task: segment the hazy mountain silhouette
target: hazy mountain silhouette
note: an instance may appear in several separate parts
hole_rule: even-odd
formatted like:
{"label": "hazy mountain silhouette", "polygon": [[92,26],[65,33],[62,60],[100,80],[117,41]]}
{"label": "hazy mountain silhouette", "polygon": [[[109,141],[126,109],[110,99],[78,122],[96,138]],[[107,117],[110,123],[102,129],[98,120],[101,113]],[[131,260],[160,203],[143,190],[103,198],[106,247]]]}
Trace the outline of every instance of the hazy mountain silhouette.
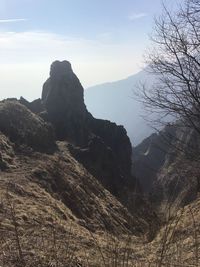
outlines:
{"label": "hazy mountain silhouette", "polygon": [[117,123],[125,127],[133,145],[135,146],[148,136],[153,132],[152,128],[150,127],[142,116],[145,115],[144,109],[141,103],[137,101],[134,93],[138,88],[139,83],[151,83],[153,77],[148,74],[145,69],[138,73],[129,77],[125,79],[113,82],[101,84],[96,86],[91,87],[85,90],[85,102],[89,111],[96,117],[103,119],[108,119]]}

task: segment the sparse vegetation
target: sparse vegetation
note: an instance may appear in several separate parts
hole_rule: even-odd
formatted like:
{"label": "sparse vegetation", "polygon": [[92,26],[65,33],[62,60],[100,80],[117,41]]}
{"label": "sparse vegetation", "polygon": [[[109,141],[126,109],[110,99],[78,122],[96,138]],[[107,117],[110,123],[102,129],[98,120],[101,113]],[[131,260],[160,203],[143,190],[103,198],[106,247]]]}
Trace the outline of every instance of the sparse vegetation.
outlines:
{"label": "sparse vegetation", "polygon": [[[179,119],[179,123],[193,132],[180,137],[185,141],[184,145],[173,138],[174,151],[169,150],[167,143],[165,147],[171,154],[167,161],[164,154],[157,154],[161,162],[155,161],[156,172],[152,173],[152,181],[160,180],[164,188],[162,198],[157,205],[149,200],[143,193],[135,176],[131,172],[131,144],[124,128],[108,121],[93,118],[85,106],[82,86],[68,61],[57,61],[52,64],[49,78],[44,84],[42,98],[30,103],[25,98],[0,101],[0,254],[0,267],[163,267],[200,267],[200,227],[199,150],[193,131],[200,133],[199,121],[200,117],[200,64],[199,60],[200,40],[200,0],[186,0],[178,13],[172,14],[164,7],[165,17],[156,21],[157,36],[154,40],[158,46],[150,56],[150,65],[160,82],[148,92],[144,87],[144,101],[150,109],[162,110],[165,118],[169,115]],[[187,156],[191,142],[197,151],[196,163]],[[144,145],[143,158],[150,156],[149,147]],[[158,189],[155,193],[156,198],[161,195]]]}
{"label": "sparse vegetation", "polygon": [[168,215],[164,224],[154,241],[148,243],[142,237],[138,238],[131,235],[116,236],[106,232],[100,235],[89,231],[87,239],[89,243],[86,247],[82,246],[80,249],[79,234],[74,229],[73,225],[67,224],[67,228],[62,228],[62,221],[52,217],[52,223],[48,226],[44,221],[39,227],[35,225],[31,219],[33,224],[28,227],[24,225],[19,216],[20,212],[18,205],[14,204],[16,200],[9,188],[9,183],[1,198],[1,221],[0,228],[1,238],[0,267],[23,266],[30,267],[34,266],[49,267],[82,266],[83,267],[95,266],[104,267],[143,267],[141,266],[156,267],[168,266],[173,267],[199,267],[199,244],[200,232],[199,217],[195,210],[200,207],[200,202],[188,206],[177,212],[168,211]]}

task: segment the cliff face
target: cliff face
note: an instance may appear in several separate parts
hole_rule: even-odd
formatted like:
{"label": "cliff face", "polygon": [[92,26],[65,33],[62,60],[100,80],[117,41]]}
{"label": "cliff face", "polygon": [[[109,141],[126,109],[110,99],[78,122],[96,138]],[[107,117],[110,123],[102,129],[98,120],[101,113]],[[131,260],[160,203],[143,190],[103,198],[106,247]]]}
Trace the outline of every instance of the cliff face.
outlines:
{"label": "cliff face", "polygon": [[154,134],[145,140],[133,150],[133,171],[140,181],[145,191],[151,195],[151,199],[155,204],[159,206],[163,203],[174,203],[174,205],[181,206],[189,203],[196,198],[199,191],[200,172],[199,165],[200,136],[195,130],[187,128],[178,122],[173,125],[165,128],[158,134]]}
{"label": "cliff face", "polygon": [[121,200],[125,196],[121,192],[126,188],[130,188],[129,192],[133,192],[135,188],[134,179],[131,175],[131,144],[124,128],[108,121],[93,118],[93,116],[88,112],[84,103],[83,92],[83,88],[76,75],[74,74],[70,63],[66,61],[61,62],[57,61],[51,64],[50,77],[45,83],[43,87],[42,98],[42,103],[46,111],[42,112],[41,116],[53,125],[58,140],[67,140],[70,144],[69,148],[71,152],[77,160],[79,160],[107,189]]}
{"label": "cliff face", "polygon": [[87,112],[83,98],[83,89],[78,79],[72,70],[70,62],[65,61],[61,62],[57,61],[51,65],[50,78],[46,81],[43,87],[42,96],[42,101],[47,111],[47,117],[54,127],[56,133],[57,139],[64,140],[68,139],[70,141],[80,144],[85,144],[88,135],[86,126]]}
{"label": "cliff face", "polygon": [[169,154],[172,147],[172,143],[176,133],[175,128],[169,126],[159,133],[155,133],[150,136],[142,141],[139,145],[133,148],[133,160],[132,171],[135,175],[140,181],[142,188],[144,192],[149,193],[152,191],[152,187],[156,179],[158,173],[164,164],[166,159]]}
{"label": "cliff face", "polygon": [[111,122],[107,120],[103,120],[91,118],[90,121],[90,127],[95,135],[100,137],[104,141],[107,146],[111,148],[116,156],[117,164],[118,167],[119,165],[122,171],[122,175],[126,177],[127,175],[130,176],[131,164],[131,150],[132,150],[130,142],[128,137],[126,131],[123,126],[118,126],[114,123]]}

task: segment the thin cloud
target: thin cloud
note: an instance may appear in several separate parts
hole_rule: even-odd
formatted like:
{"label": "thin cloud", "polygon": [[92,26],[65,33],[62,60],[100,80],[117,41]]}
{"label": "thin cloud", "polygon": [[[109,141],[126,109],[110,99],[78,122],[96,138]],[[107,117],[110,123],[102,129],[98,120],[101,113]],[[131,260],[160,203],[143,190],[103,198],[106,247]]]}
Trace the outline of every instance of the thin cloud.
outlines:
{"label": "thin cloud", "polygon": [[[0,82],[0,87],[5,89],[0,91],[0,99],[14,96],[19,97],[22,95],[28,99],[36,99],[40,94],[42,84],[49,75],[49,67],[52,62],[57,59],[61,60],[65,59],[71,61],[73,68],[85,87],[87,87],[107,81],[107,82],[120,79],[138,71],[138,66],[142,60],[142,51],[146,46],[145,44],[128,42],[118,42],[110,40],[105,40],[100,38],[88,39],[78,38],[47,32],[30,31],[24,32],[6,32],[0,30],[0,73],[1,77]],[[92,75],[87,74],[92,72]]]}
{"label": "thin cloud", "polygon": [[145,13],[135,13],[131,14],[128,18],[130,18],[128,19],[132,21],[146,17],[148,15]]}
{"label": "thin cloud", "polygon": [[20,18],[16,19],[0,19],[0,23],[11,23],[20,22],[27,21],[27,19],[23,18]]}

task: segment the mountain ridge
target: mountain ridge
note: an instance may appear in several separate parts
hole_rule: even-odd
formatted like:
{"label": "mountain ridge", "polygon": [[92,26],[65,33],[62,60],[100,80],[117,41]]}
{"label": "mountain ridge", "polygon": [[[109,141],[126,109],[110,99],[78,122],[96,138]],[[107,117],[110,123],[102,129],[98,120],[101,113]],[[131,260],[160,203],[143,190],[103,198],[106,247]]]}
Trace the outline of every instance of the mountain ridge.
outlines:
{"label": "mountain ridge", "polygon": [[108,119],[115,122],[120,125],[123,125],[127,131],[133,146],[137,145],[140,142],[154,131],[147,124],[145,120],[141,116],[141,114],[144,114],[144,110],[140,102],[134,99],[136,98],[134,91],[138,90],[137,86],[140,82],[144,82],[148,80],[148,84],[153,78],[147,71],[147,67],[145,69],[137,73],[126,78],[121,80],[108,83],[105,83],[91,87],[86,89],[84,98],[87,106],[94,116],[98,118],[104,119]]}

